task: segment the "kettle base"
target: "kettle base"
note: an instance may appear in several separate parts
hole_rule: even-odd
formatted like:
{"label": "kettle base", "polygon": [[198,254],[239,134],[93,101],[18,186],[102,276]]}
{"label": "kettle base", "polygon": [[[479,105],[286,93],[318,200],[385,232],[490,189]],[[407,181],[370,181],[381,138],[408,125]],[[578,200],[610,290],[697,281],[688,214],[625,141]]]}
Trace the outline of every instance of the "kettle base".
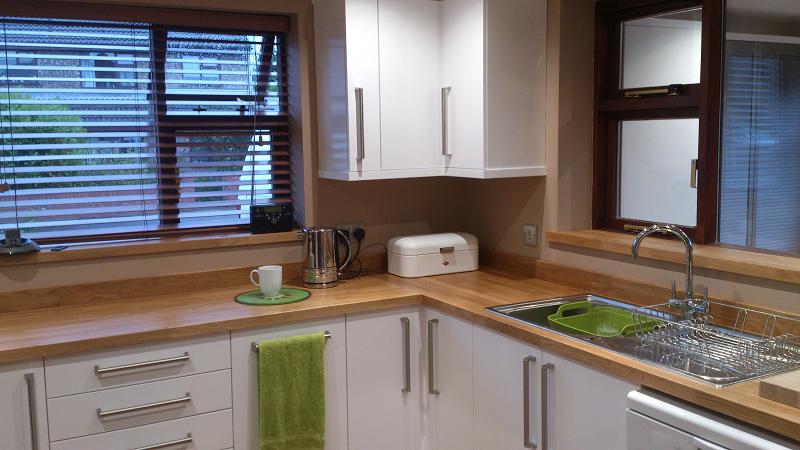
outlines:
{"label": "kettle base", "polygon": [[312,283],[304,282],[303,285],[304,287],[314,289],[320,289],[336,287],[338,285],[338,281],[339,280],[325,283]]}

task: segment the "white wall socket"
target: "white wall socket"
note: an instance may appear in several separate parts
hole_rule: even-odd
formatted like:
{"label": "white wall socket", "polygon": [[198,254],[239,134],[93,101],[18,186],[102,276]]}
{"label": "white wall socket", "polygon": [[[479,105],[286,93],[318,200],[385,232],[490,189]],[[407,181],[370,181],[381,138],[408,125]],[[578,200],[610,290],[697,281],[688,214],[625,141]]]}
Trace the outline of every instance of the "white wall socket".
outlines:
{"label": "white wall socket", "polygon": [[523,224],[523,240],[525,245],[532,246],[537,246],[538,240],[538,226],[535,224]]}

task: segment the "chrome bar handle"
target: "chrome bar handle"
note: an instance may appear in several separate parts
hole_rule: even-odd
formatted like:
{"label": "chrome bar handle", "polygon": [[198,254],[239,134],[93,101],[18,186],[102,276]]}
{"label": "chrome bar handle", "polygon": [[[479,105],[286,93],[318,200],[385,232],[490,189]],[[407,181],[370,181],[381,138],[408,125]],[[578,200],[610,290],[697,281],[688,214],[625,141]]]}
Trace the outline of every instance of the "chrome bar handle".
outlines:
{"label": "chrome bar handle", "polygon": [[698,168],[698,159],[693,159],[691,160],[690,177],[690,188],[698,188],[698,178],[697,174]]}
{"label": "chrome bar handle", "polygon": [[38,424],[37,415],[36,398],[34,374],[32,373],[26,373],[24,376],[28,399],[28,405],[30,424],[30,432],[31,450],[39,450],[38,433]]}
{"label": "chrome bar handle", "polygon": [[183,355],[174,357],[166,358],[158,360],[136,363],[110,367],[102,368],[97,365],[95,365],[94,371],[97,376],[106,375],[118,372],[144,368],[155,368],[159,366],[176,363],[182,363],[190,360],[190,356],[189,352],[185,352]]}
{"label": "chrome bar handle", "polygon": [[365,159],[364,130],[364,120],[363,97],[363,88],[356,87],[355,90],[356,122],[357,154],[356,161],[361,161]]}
{"label": "chrome bar handle", "polygon": [[555,367],[553,363],[547,363],[542,365],[541,370],[541,418],[541,446],[542,450],[548,450],[548,421],[549,417],[548,412],[548,375]]}
{"label": "chrome bar handle", "polygon": [[534,356],[529,356],[523,359],[523,448],[535,449],[537,447],[535,443],[533,443],[531,436],[531,415],[530,406],[532,399],[531,400],[530,383],[530,370],[537,360]]}
{"label": "chrome bar handle", "polygon": [[191,433],[188,433],[186,437],[181,439],[143,447],[139,447],[131,450],[154,450],[161,449],[183,444],[188,444],[193,442],[193,438]]}
{"label": "chrome bar handle", "polygon": [[185,396],[180,398],[156,402],[148,404],[122,408],[114,410],[104,411],[100,408],[97,409],[97,414],[100,419],[122,414],[139,412],[160,407],[168,406],[191,402],[192,398],[190,393],[188,391]]}
{"label": "chrome bar handle", "polygon": [[434,350],[435,346],[434,339],[434,324],[438,327],[439,319],[432,319],[428,321],[428,393],[432,395],[439,395],[440,393],[435,387],[435,367]]}
{"label": "chrome bar handle", "polygon": [[449,138],[448,119],[449,111],[448,107],[449,97],[451,91],[451,87],[443,87],[441,90],[441,98],[442,120],[442,156],[451,156],[452,154],[449,150],[449,146],[448,144]]}
{"label": "chrome bar handle", "polygon": [[407,393],[411,392],[411,371],[410,367],[411,363],[410,336],[410,321],[407,317],[403,317],[399,320],[401,321],[402,336],[403,356],[403,383],[402,392]]}

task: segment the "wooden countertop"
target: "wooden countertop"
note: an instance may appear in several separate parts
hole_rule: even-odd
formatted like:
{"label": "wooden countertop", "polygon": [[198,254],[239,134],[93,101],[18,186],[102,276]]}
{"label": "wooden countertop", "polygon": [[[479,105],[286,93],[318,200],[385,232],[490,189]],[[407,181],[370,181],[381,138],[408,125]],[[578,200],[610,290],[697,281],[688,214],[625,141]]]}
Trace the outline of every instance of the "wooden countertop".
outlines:
{"label": "wooden countertop", "polygon": [[164,294],[152,295],[157,289],[142,289],[144,296],[89,302],[65,303],[59,306],[0,313],[0,363],[192,336],[417,304],[424,304],[525,341],[607,373],[662,392],[800,442],[800,410],[758,396],[758,382],[753,381],[723,388],[716,388],[621,355],[541,329],[528,326],[485,311],[486,307],[523,301],[544,299],[580,293],[578,289],[533,278],[505,274],[489,270],[417,279],[404,279],[385,274],[369,276],[345,282],[333,289],[314,291],[310,299],[294,304],[266,307],[240,305],[232,300],[235,294],[252,288],[249,284],[232,285],[200,290],[163,289]]}

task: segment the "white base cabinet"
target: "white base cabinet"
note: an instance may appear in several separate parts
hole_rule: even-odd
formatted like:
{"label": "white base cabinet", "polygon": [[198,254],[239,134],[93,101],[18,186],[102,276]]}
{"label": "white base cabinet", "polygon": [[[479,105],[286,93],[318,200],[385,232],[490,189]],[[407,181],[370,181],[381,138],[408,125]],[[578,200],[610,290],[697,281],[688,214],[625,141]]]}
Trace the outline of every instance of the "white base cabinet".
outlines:
{"label": "white base cabinet", "polygon": [[422,358],[420,320],[419,308],[414,307],[384,312],[355,314],[347,316],[347,366],[348,430],[350,450],[397,450],[420,449],[422,444],[422,406],[424,387],[421,374]]}
{"label": "white base cabinet", "polygon": [[469,450],[474,448],[473,428],[474,422],[473,351],[473,326],[471,322],[444,314],[435,309],[425,308],[423,312],[425,342],[424,349],[426,360],[423,371],[426,379],[426,422],[427,426],[423,448],[441,450],[457,449]]}
{"label": "white base cabinet", "polygon": [[476,450],[542,448],[540,422],[542,407],[540,391],[542,351],[536,347],[482,327],[474,326],[474,384],[475,400],[474,433]]}
{"label": "white base cabinet", "polygon": [[347,361],[345,321],[344,317],[329,319],[233,332],[231,336],[231,345],[234,428],[234,449],[239,450],[253,450],[259,448],[257,356],[252,348],[252,344],[269,339],[328,331],[332,337],[325,343],[326,450],[345,450],[352,447],[348,447],[347,424],[348,420],[346,359]]}
{"label": "white base cabinet", "polygon": [[562,357],[544,351],[543,356],[544,371],[542,371],[548,391],[546,404],[548,413],[547,422],[547,449],[570,450],[574,449],[617,450],[626,448],[627,428],[627,394],[640,387],[625,381],[602,373]]}
{"label": "white base cabinet", "polygon": [[7,364],[0,367],[0,450],[43,450],[48,449],[47,416],[43,360],[36,360]]}

